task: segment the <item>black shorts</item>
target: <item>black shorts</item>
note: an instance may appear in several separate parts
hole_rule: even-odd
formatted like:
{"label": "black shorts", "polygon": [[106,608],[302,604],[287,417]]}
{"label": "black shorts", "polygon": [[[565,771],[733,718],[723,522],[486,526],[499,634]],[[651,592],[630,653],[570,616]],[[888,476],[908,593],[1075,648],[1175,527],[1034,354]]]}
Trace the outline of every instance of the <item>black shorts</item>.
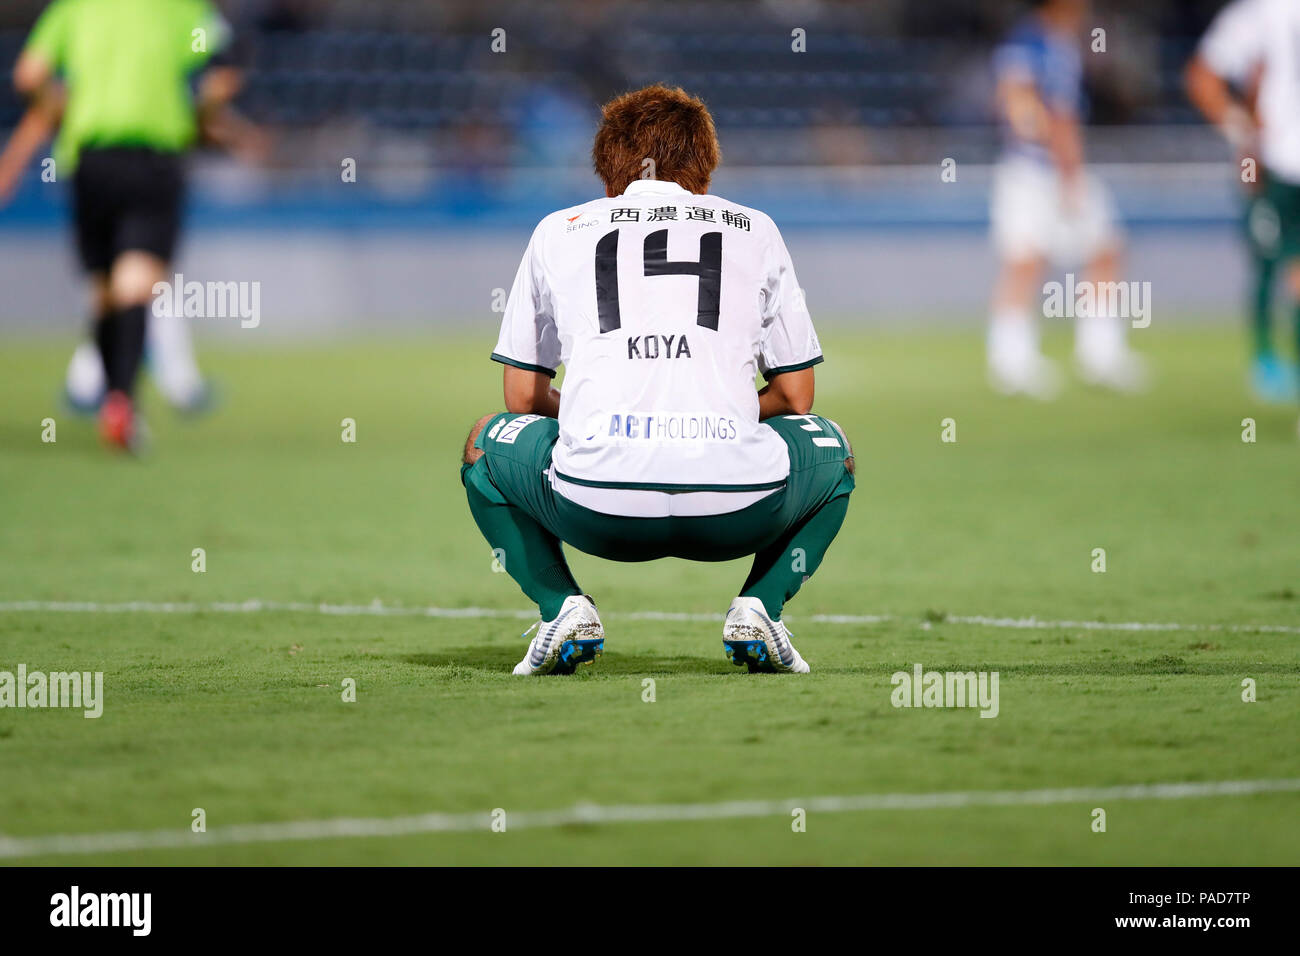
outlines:
{"label": "black shorts", "polygon": [[139,147],[86,148],[81,154],[73,182],[73,205],[77,241],[82,262],[87,272],[107,272],[118,255],[127,251],[144,251],[170,262],[179,232],[184,192],[184,175],[182,155]]}

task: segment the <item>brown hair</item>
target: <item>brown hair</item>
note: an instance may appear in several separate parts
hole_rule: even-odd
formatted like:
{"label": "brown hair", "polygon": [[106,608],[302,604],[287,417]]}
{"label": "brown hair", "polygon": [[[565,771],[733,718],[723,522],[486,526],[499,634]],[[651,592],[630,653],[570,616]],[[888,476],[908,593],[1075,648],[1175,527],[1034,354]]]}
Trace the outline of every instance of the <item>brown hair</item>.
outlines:
{"label": "brown hair", "polygon": [[619,195],[636,179],[645,177],[645,159],[653,160],[652,178],[674,182],[693,193],[701,194],[707,191],[712,173],[720,161],[720,149],[713,120],[704,102],[681,89],[656,84],[615,97],[602,107],[603,118],[596,135],[592,151],[593,166],[610,196]]}

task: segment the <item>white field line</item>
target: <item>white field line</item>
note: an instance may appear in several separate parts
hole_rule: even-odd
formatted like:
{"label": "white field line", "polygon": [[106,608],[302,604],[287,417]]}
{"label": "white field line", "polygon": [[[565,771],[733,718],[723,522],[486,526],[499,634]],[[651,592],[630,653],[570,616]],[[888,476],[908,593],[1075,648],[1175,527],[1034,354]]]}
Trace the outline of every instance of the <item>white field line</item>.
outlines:
{"label": "white field line", "polygon": [[1264,624],[1192,624],[1172,622],[1118,622],[1096,621],[1044,620],[1032,617],[1022,618],[946,615],[944,622],[977,625],[998,628],[1025,629],[1063,629],[1135,631],[1195,631],[1218,632],[1250,632],[1300,634],[1300,626]]}
{"label": "white field line", "polygon": [[[390,605],[377,601],[361,605],[276,601],[252,599],[240,602],[156,602],[138,601],[111,603],[80,601],[20,601],[0,602],[0,612],[137,613],[161,613],[176,614],[289,612],[344,616],[375,616],[447,618],[510,618],[533,621],[537,616],[535,611],[474,607],[454,608]],[[945,615],[943,622],[1006,629],[1067,629],[1109,631],[1183,631],[1300,634],[1300,626],[1265,624],[1197,624],[1172,622],[1094,621],[1060,620],[972,615]],[[717,622],[723,620],[723,614],[649,611],[610,612],[604,616],[610,619],[662,621]],[[801,619],[816,624],[868,625],[902,620],[893,615],[836,615],[818,614]],[[920,627],[931,626],[931,621],[920,621]],[[797,615],[790,615],[791,622],[801,620]]]}
{"label": "white field line", "polygon": [[[610,805],[579,804],[567,809],[506,812],[506,831],[588,825],[695,821],[784,816],[801,807],[807,814],[1081,803],[1086,805],[1121,800],[1163,800],[1237,796],[1300,791],[1300,779],[1168,783],[1010,791],[970,791],[827,796],[778,800],[752,800],[711,803]],[[15,837],[0,836],[0,858],[8,859],[54,855],[124,852],[158,849],[192,849],[211,846],[345,838],[381,838],[423,833],[490,831],[494,820],[491,812],[440,813],[384,818],[342,818],[219,826],[200,834],[184,829]]]}

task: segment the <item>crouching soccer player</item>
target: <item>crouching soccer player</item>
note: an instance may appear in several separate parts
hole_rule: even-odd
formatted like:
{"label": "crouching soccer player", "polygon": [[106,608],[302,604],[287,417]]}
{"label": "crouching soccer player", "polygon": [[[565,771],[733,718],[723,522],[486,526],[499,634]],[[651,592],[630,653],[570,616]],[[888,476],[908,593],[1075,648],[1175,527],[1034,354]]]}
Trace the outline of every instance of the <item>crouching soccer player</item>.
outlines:
{"label": "crouching soccer player", "polygon": [[[852,452],[840,427],[812,413],[814,369],[823,358],[783,239],[767,215],[706,193],[720,154],[712,119],[703,103],[680,90],[653,85],[607,103],[592,154],[607,197],[551,214],[536,227],[515,279],[493,359],[504,364],[505,412],[481,418],[469,433],[461,472],[473,518],[516,582],[539,607],[542,622],[515,674],[569,673],[601,652],[605,635],[594,604],[573,579],[561,544],[617,562],[670,557],[717,562],[754,554],[753,568],[724,620],[723,643],[728,657],[752,671],[809,672],[780,617],[784,606],[816,570],[844,520],[854,482]],[[566,366],[563,396],[549,384],[559,365]],[[756,369],[768,382],[755,389]]]}

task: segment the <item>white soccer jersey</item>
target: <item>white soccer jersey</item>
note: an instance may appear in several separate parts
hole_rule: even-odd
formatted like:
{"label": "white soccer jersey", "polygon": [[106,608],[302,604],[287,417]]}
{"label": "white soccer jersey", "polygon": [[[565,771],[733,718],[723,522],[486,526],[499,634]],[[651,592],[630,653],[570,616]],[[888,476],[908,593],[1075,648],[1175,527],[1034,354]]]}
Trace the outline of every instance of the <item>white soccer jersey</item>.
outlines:
{"label": "white soccer jersey", "polygon": [[1260,161],[1274,175],[1293,184],[1300,184],[1300,3],[1295,0],[1236,0],[1219,13],[1201,42],[1200,53],[1211,70],[1223,78],[1242,85],[1249,81],[1256,69],[1261,70],[1257,109],[1260,120]]}
{"label": "white soccer jersey", "polygon": [[785,443],[775,432],[759,425],[755,375],[803,369],[823,359],[785,244],[769,216],[713,195],[696,195],[669,181],[637,180],[623,194],[553,213],[537,225],[515,278],[493,359],[552,375],[561,364],[566,370],[550,480],[558,492],[585,506],[608,513],[640,515],[724,513],[741,508],[784,484],[790,468]]}

